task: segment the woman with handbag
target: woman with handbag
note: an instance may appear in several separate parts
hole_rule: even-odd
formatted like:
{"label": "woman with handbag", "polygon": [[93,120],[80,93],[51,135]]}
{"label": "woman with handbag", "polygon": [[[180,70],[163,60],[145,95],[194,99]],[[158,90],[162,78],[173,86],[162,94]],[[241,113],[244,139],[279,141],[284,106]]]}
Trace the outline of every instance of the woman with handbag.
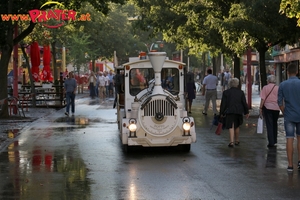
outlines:
{"label": "woman with handbag", "polygon": [[278,86],[274,84],[276,83],[275,76],[270,74],[267,78],[267,82],[268,84],[264,86],[261,92],[260,97],[261,95],[260,110],[260,114],[264,117],[267,130],[268,142],[267,148],[268,147],[274,147],[277,142],[277,135],[278,125],[277,123],[279,115],[280,109],[277,102],[278,90]]}
{"label": "woman with handbag", "polygon": [[233,147],[240,144],[239,139],[239,126],[243,124],[243,113],[248,119],[249,115],[249,111],[244,92],[240,89],[238,88],[239,84],[239,79],[235,78],[233,78],[229,80],[229,89],[225,90],[223,93],[221,101],[220,112],[221,115],[226,115],[225,119],[222,121],[225,121],[225,128],[230,130],[229,131],[230,137],[230,142],[227,147]]}

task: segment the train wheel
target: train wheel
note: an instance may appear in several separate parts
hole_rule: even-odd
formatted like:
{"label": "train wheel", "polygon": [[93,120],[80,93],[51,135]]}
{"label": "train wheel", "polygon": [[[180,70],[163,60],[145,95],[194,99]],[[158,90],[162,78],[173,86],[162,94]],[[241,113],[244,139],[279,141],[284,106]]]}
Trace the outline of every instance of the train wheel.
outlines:
{"label": "train wheel", "polygon": [[184,152],[189,152],[191,148],[191,144],[186,144],[181,146],[181,150]]}
{"label": "train wheel", "polygon": [[123,150],[125,153],[129,153],[131,148],[126,144],[123,145]]}

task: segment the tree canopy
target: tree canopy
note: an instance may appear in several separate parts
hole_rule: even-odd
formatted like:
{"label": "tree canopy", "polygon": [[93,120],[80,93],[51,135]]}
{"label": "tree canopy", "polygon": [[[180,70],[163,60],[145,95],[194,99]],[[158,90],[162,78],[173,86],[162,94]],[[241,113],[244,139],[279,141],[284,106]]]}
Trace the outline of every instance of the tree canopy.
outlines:
{"label": "tree canopy", "polygon": [[297,25],[300,26],[300,2],[297,0],[282,0],[280,6],[280,13],[285,15],[290,18],[296,18],[297,20]]}
{"label": "tree canopy", "polygon": [[173,41],[184,47],[189,47],[192,53],[204,52],[206,47],[214,56],[219,52],[240,56],[250,47],[255,49],[259,52],[260,58],[260,66],[262,74],[261,79],[262,84],[266,85],[266,71],[264,59],[265,52],[274,45],[278,44],[282,45],[297,41],[300,35],[299,29],[296,25],[296,20],[287,18],[279,13],[280,5],[280,0],[264,0],[260,1],[250,0],[163,0],[146,0],[142,1],[134,0],[141,9],[139,25],[145,29],[150,29],[154,32],[162,32],[164,37],[168,41]]}

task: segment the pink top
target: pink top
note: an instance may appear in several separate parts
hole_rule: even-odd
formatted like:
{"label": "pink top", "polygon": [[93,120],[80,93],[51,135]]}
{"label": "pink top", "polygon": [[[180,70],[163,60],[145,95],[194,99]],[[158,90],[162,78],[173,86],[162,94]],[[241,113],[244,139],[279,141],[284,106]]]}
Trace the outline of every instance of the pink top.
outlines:
{"label": "pink top", "polygon": [[[269,83],[268,85],[266,85],[263,87],[262,91],[261,90],[260,97],[261,97],[261,99],[265,100],[264,105],[267,109],[269,109],[269,110],[280,110],[279,106],[278,106],[277,99],[278,99],[278,88],[280,88],[278,86],[273,83]],[[268,94],[270,93],[270,95],[267,97]],[[270,93],[271,90],[273,91]],[[274,87],[274,89],[273,90],[272,89]],[[274,85],[276,86],[274,87]],[[266,97],[267,97],[267,100]]]}

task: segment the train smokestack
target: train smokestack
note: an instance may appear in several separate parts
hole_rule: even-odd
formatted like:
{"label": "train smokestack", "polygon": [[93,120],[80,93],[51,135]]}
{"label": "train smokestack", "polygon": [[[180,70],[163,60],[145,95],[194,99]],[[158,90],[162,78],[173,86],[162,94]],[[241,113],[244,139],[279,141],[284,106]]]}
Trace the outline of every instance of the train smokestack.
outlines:
{"label": "train smokestack", "polygon": [[155,85],[153,90],[153,94],[162,94],[164,93],[161,85],[161,72],[164,62],[166,58],[166,52],[149,52],[148,55],[149,58],[152,66],[154,70],[155,76]]}

